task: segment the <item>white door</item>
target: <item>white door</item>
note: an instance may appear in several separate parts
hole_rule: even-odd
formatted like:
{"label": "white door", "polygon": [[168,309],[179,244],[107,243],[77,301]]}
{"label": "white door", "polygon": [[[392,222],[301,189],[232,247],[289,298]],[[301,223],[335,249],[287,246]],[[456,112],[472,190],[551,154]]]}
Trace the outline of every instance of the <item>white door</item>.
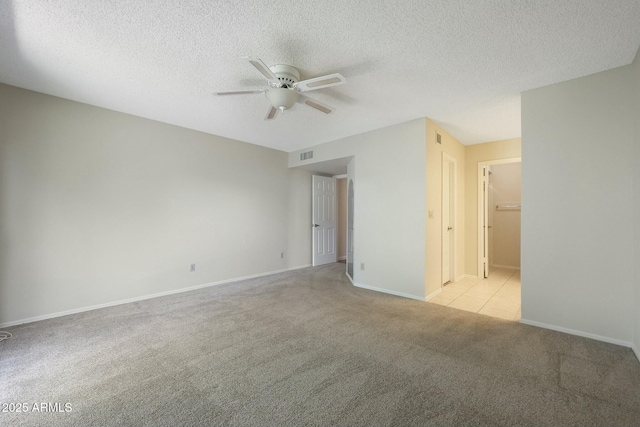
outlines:
{"label": "white door", "polygon": [[449,160],[443,159],[442,164],[442,285],[452,280],[452,273],[451,269],[452,259],[452,246],[453,226],[452,191],[453,187],[452,178],[452,165]]}
{"label": "white door", "polygon": [[482,183],[483,195],[483,236],[484,240],[483,259],[483,278],[489,278],[489,233],[490,229],[489,212],[489,194],[490,190],[489,188],[490,166],[484,166],[483,169]]}
{"label": "white door", "polygon": [[313,266],[323,265],[328,263],[337,262],[336,239],[336,178],[326,177],[313,175],[312,180],[313,187],[312,192],[313,201],[312,204],[312,240],[313,244],[312,259]]}

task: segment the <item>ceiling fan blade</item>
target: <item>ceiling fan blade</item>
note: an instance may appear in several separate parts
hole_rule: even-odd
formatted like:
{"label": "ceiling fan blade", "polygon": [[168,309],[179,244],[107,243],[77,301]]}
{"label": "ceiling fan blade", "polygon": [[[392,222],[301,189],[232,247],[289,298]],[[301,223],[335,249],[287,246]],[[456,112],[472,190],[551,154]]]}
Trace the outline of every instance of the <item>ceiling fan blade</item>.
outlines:
{"label": "ceiling fan blade", "polygon": [[271,105],[264,120],[266,121],[273,120],[275,119],[278,114],[279,111],[280,110],[272,106]]}
{"label": "ceiling fan blade", "polygon": [[301,81],[294,84],[295,88],[302,92],[307,91],[325,88],[333,86],[345,84],[347,80],[342,75],[338,73],[328,75],[314,78]]}
{"label": "ceiling fan blade", "polygon": [[234,95],[256,94],[261,94],[267,92],[264,90],[240,90],[236,91],[231,91],[215,92],[215,94],[219,96]]}
{"label": "ceiling fan blade", "polygon": [[304,96],[300,96],[302,102],[306,105],[326,114],[331,114],[334,110],[333,108],[314,99]]}
{"label": "ceiling fan blade", "polygon": [[257,58],[247,57],[243,58],[246,59],[267,79],[270,83],[279,84],[280,82],[277,77],[263,61]]}

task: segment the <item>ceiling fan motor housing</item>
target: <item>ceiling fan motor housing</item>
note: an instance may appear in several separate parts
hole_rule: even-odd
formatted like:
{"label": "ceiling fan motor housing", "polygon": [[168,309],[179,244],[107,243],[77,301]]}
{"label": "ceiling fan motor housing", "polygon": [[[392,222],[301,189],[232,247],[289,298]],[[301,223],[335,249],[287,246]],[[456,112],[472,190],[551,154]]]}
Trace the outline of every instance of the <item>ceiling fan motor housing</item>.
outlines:
{"label": "ceiling fan motor housing", "polygon": [[293,89],[293,85],[300,80],[300,72],[292,66],[280,64],[269,67],[281,83],[280,87],[273,87],[267,91],[265,95],[272,105],[282,111],[291,108],[297,101],[299,97],[299,93]]}
{"label": "ceiling fan motor housing", "polygon": [[298,70],[294,67],[287,65],[280,64],[269,67],[281,83],[283,88],[291,88],[296,83],[300,80],[300,74]]}

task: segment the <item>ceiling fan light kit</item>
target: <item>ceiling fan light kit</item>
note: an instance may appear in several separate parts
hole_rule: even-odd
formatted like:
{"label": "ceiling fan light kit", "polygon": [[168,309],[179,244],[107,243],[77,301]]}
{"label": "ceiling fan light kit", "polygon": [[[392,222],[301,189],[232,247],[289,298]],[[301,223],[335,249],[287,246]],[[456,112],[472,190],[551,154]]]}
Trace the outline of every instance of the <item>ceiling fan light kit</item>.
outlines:
{"label": "ceiling fan light kit", "polygon": [[300,73],[295,67],[283,64],[274,65],[269,67],[261,60],[257,58],[244,57],[266,78],[269,88],[265,90],[241,90],[221,92],[216,92],[217,96],[255,94],[264,93],[271,105],[264,120],[274,120],[279,112],[292,108],[295,103],[299,101],[323,113],[328,114],[332,113],[334,109],[320,102],[300,94],[304,92],[345,84],[346,80],[343,76],[337,73],[300,81]]}
{"label": "ceiling fan light kit", "polygon": [[282,111],[290,108],[298,101],[299,97],[299,93],[293,90],[286,88],[273,88],[266,92],[266,96],[270,103],[276,108]]}

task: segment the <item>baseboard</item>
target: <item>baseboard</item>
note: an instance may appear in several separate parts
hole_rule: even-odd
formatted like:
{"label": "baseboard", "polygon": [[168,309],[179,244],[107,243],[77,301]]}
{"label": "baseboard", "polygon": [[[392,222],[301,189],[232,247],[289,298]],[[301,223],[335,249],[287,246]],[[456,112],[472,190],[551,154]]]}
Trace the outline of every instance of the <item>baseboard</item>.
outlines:
{"label": "baseboard", "polygon": [[441,293],[442,293],[442,288],[439,289],[425,297],[425,301],[428,301],[435,297]]}
{"label": "baseboard", "polygon": [[[269,273],[265,273],[256,275],[252,277],[246,277],[249,278],[260,277],[273,274],[277,274],[283,272],[292,271],[307,268],[312,267],[312,264],[304,264],[306,265],[302,265],[276,271]],[[245,280],[242,278],[240,279],[235,279],[231,281]]]}
{"label": "baseboard", "polygon": [[599,341],[605,342],[630,348],[634,350],[637,357],[638,353],[634,348],[632,343],[630,342],[608,337],[590,333],[572,329],[530,320],[525,319],[521,319],[520,323],[527,325],[539,327],[582,337],[593,339]]}
{"label": "baseboard", "polygon": [[422,301],[424,302],[426,300],[424,297],[420,297],[415,295],[404,293],[386,289],[365,285],[359,283],[353,282],[355,287],[357,287],[374,291],[393,295],[411,299]]}
{"label": "baseboard", "polygon": [[336,258],[339,260],[337,261],[341,261],[345,260],[345,262],[347,257],[345,256],[343,256],[341,257]]}
{"label": "baseboard", "polygon": [[479,280],[478,276],[476,275],[465,274],[461,277],[464,278],[475,280]]}
{"label": "baseboard", "polygon": [[74,309],[38,316],[31,317],[18,320],[1,323],[0,328],[2,328],[40,321],[88,311],[94,310],[151,299],[200,289],[229,283],[256,278],[305,268],[312,266],[308,264],[280,270],[228,279],[204,284],[162,292],[121,300]]}
{"label": "baseboard", "polygon": [[520,270],[520,267],[518,266],[500,265],[490,265],[491,268],[499,268],[516,270]]}

